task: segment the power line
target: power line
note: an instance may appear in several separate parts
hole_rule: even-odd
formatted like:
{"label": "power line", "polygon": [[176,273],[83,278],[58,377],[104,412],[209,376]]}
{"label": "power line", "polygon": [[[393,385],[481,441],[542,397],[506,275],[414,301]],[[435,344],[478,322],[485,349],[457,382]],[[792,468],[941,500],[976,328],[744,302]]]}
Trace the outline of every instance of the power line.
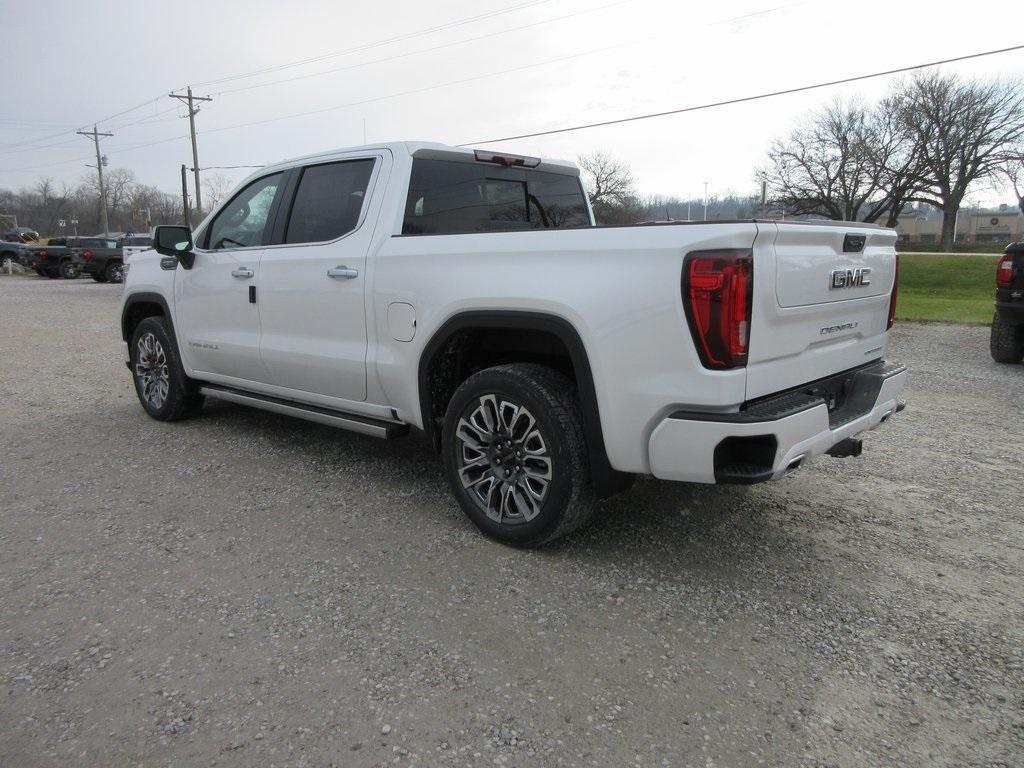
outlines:
{"label": "power line", "polygon": [[[72,128],[50,135],[33,139],[29,139],[10,144],[0,145],[0,149],[11,149],[48,140],[75,133],[79,130],[85,130],[89,123]],[[132,112],[153,103],[157,102],[162,96],[147,100],[127,109],[91,122],[94,126]]]}
{"label": "power line", "polygon": [[[608,46],[509,69],[461,79],[344,104],[265,119],[215,128],[196,132],[200,134],[230,130],[331,111],[419,93],[516,72],[553,63],[559,63],[573,59],[632,45],[639,41],[634,41]],[[588,13],[603,10],[632,0],[619,0],[608,4],[565,15],[467,39],[376,60],[270,82],[220,92],[225,94],[262,87],[383,62],[475,41],[503,34],[558,21]],[[496,11],[460,20],[401,37],[404,39],[439,29],[458,26],[495,15],[548,1],[549,0],[536,0]],[[733,23],[806,4],[811,0],[801,0],[797,2],[773,7],[712,22],[708,26]],[[125,147],[122,151],[128,151],[178,140],[177,136]],[[169,110],[165,110],[152,115],[114,128],[122,128],[143,123],[161,122],[157,117]],[[373,47],[397,40],[397,37],[367,45],[359,49],[349,49],[353,51]],[[348,52],[348,50],[306,60],[302,63],[328,58]],[[117,114],[124,114],[152,102],[145,103]],[[260,72],[285,68],[292,65],[280,65]],[[249,74],[222,78],[222,80],[236,79]],[[122,149],[115,144],[112,149]],[[39,149],[56,145],[45,145]]]}
{"label": "power line", "polygon": [[[197,85],[208,85],[237,80],[296,67],[340,56],[359,52],[424,35],[446,30],[534,6],[548,3],[552,0],[529,0],[520,3],[473,16],[454,20],[450,22],[362,45],[309,58],[201,82]],[[6,144],[0,144],[0,150],[11,150],[73,134],[79,129],[84,129],[89,123],[50,134]],[[164,95],[160,95],[123,110],[90,122],[94,124],[103,123],[130,113],[159,101]],[[148,119],[127,124],[132,125],[147,121]],[[40,128],[55,127],[40,124]],[[114,127],[121,129],[127,126]]]}
{"label": "power line", "polygon": [[[427,92],[455,85],[459,85],[567,61],[637,44],[643,40],[618,43],[572,54],[492,72],[467,77],[436,84],[326,107],[203,130],[199,134],[206,134],[266,124],[294,118],[315,115],[355,106],[360,106],[394,98]],[[706,26],[713,26],[732,23],[753,17],[788,9],[805,4],[810,0],[801,0],[798,2],[779,6],[712,22]]]}
{"label": "power line", "polygon": [[390,56],[285,78],[219,91],[217,95],[225,95],[267,87],[350,70],[372,65],[389,62],[421,54],[434,52],[452,47],[471,43],[520,31],[604,10],[613,7],[633,2],[635,0],[617,0],[613,2],[550,18],[515,27],[507,28],[477,36],[454,41],[412,51],[395,54]]}
{"label": "power line", "polygon": [[355,106],[359,106],[384,100],[436,90],[454,85],[458,85],[556,63],[560,63],[585,56],[597,54],[626,45],[621,43],[543,61],[502,70],[458,79],[419,88],[392,93],[337,105],[236,124],[209,129],[199,132],[203,135],[213,133],[271,123],[294,118],[315,115]]}
{"label": "power line", "polygon": [[532,138],[630,122],[715,108],[844,84],[906,72],[929,67],[952,63],[1024,49],[1024,44],[1005,48],[992,50],[856,76],[830,81],[769,92],[699,105],[573,126],[568,127],[466,143],[457,146],[464,147]]}
{"label": "power line", "polygon": [[[68,148],[72,145],[77,143],[77,139],[72,136],[71,138],[47,144],[32,144],[14,149],[0,149],[0,155],[27,152],[32,152],[55,148]],[[172,107],[151,115],[128,122],[112,126],[111,130],[119,131],[132,126],[143,124],[150,124],[176,118],[163,118],[159,116],[178,110],[178,107]],[[31,141],[42,141],[40,139]],[[72,133],[71,129],[67,133]]]}
{"label": "power line", "polygon": [[551,2],[551,0],[529,0],[517,4],[435,26],[337,51],[308,58],[224,77],[196,83],[197,86],[208,86],[283,70],[363,51],[472,23],[502,15],[526,8]]}

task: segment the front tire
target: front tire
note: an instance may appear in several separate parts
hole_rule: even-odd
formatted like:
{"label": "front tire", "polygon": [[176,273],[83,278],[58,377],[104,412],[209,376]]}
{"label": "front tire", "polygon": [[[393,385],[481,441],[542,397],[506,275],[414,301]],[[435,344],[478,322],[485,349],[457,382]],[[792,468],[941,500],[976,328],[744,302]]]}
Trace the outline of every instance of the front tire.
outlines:
{"label": "front tire", "polygon": [[130,347],[130,360],[133,379],[139,400],[147,414],[160,421],[175,421],[194,415],[201,407],[204,398],[198,392],[198,385],[185,374],[177,349],[170,330],[169,321],[162,317],[149,317],[142,320],[133,332]]}
{"label": "front tire", "polygon": [[990,352],[994,361],[1001,363],[1019,363],[1024,357],[1024,324],[1013,324],[1000,318],[998,314],[994,318],[991,329],[990,342]]}
{"label": "front tire", "polygon": [[445,472],[451,489],[467,516],[488,536],[503,543],[521,547],[539,547],[578,529],[592,514],[595,501],[582,426],[582,418],[575,385],[563,375],[542,365],[513,364],[488,368],[473,375],[459,386],[448,405],[442,435]]}
{"label": "front tire", "polygon": [[123,264],[120,262],[113,262],[108,265],[105,271],[105,279],[112,283],[123,283]]}

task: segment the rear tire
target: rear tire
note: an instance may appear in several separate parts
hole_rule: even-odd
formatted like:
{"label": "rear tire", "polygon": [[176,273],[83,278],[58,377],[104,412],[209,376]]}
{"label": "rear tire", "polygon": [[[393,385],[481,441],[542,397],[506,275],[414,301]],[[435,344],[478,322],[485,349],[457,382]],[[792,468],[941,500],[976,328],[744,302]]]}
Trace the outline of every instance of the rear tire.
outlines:
{"label": "rear tire", "polygon": [[160,421],[173,421],[186,418],[198,412],[202,405],[203,397],[199,394],[197,383],[185,374],[168,320],[160,316],[144,318],[134,330],[130,344],[130,360],[133,379],[139,400],[147,414]]}
{"label": "rear tire", "polygon": [[72,261],[63,261],[59,267],[59,276],[63,279],[76,279],[79,275],[78,269]]}
{"label": "rear tire", "polygon": [[539,547],[558,539],[583,525],[593,513],[595,501],[576,387],[570,380],[550,368],[534,364],[511,364],[489,368],[472,375],[458,387],[448,406],[441,439],[446,477],[464,512],[484,534],[503,543],[519,547]]}
{"label": "rear tire", "polygon": [[1001,363],[1019,363],[1024,357],[1024,324],[1014,324],[1000,318],[998,314],[994,318],[991,329],[990,342],[990,352],[994,361]]}

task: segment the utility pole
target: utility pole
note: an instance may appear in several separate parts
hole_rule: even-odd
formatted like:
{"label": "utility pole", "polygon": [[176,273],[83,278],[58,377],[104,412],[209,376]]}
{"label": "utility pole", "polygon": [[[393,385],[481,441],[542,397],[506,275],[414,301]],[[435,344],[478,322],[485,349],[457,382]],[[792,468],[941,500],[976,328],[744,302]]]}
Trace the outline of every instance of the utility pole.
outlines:
{"label": "utility pole", "polygon": [[212,97],[198,97],[193,95],[191,86],[188,86],[186,94],[169,93],[169,96],[178,100],[187,105],[191,136],[195,193],[195,198],[197,218],[202,219],[202,206],[200,182],[200,170],[198,158],[195,121],[195,115],[199,112],[199,108],[194,106],[194,102],[212,101]]}
{"label": "utility pole", "polygon": [[93,139],[96,153],[96,166],[98,174],[101,222],[104,236],[108,233],[109,229],[107,206],[103,176],[103,163],[100,152],[99,145],[99,137],[112,137],[113,133],[99,133],[95,124],[92,132],[82,131],[77,131],[76,133]]}
{"label": "utility pole", "polygon": [[186,165],[182,163],[181,168],[182,198],[183,200],[183,214],[185,226],[191,228],[190,217],[190,209],[188,197],[187,182]]}
{"label": "utility pole", "polygon": [[709,182],[705,180],[704,185],[704,213],[703,217],[704,221],[707,221],[708,195],[708,190]]}

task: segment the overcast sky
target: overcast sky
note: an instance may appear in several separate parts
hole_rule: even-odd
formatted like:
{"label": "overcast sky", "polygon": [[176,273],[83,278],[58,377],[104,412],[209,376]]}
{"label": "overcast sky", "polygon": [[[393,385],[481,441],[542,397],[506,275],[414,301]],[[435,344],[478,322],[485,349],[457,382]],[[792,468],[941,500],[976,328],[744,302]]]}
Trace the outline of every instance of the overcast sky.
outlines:
{"label": "overcast sky", "polygon": [[[111,167],[130,167],[139,180],[170,192],[180,189],[179,164],[192,163],[183,108],[165,94],[191,83],[197,94],[213,96],[198,116],[200,166],[251,165],[364,142],[387,139],[425,139],[457,144],[689,106],[1024,43],[1024,2],[952,2],[785,0],[691,3],[678,0],[460,0],[349,2],[333,0],[178,0],[174,2],[102,0],[4,0],[3,97],[0,108],[0,187],[17,188],[45,175],[74,184],[86,173],[92,144],[72,131],[100,119],[99,128],[116,134],[101,145]],[[503,143],[510,152],[568,158],[601,149],[630,165],[642,193],[701,196],[708,181],[712,193],[754,191],[753,174],[773,136],[786,133],[805,113],[836,97],[878,98],[895,78],[880,79],[689,114]],[[1024,77],[1024,52],[1013,52],[946,67],[971,77]],[[1000,193],[979,188],[974,201],[997,201]],[[251,171],[238,169],[217,171],[236,182]]]}

